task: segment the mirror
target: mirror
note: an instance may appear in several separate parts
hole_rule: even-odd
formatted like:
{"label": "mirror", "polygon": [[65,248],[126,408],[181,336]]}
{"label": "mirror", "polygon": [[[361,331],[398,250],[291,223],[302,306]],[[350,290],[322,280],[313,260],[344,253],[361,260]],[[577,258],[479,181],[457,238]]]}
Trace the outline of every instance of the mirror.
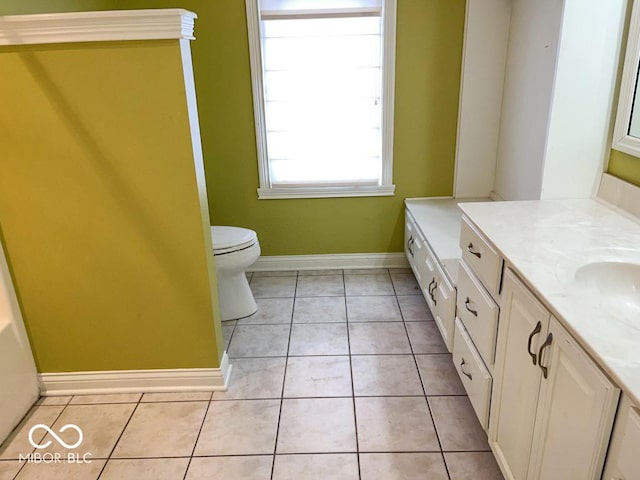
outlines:
{"label": "mirror", "polygon": [[621,85],[612,148],[640,158],[640,92],[638,82],[640,62],[640,1],[636,1],[633,5],[630,24]]}

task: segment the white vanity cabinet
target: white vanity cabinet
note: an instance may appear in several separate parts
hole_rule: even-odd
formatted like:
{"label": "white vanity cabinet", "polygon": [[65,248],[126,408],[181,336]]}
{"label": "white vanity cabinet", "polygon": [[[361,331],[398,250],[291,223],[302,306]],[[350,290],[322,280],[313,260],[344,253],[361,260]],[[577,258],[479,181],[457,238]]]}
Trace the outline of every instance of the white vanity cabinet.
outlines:
{"label": "white vanity cabinet", "polygon": [[511,270],[507,268],[502,293],[502,301],[495,362],[489,437],[490,444],[506,479],[526,480],[543,479],[583,480],[600,478],[620,391],[608,378]]}
{"label": "white vanity cabinet", "polygon": [[405,220],[405,254],[441,334],[449,352],[453,346],[453,339],[456,293],[455,286],[441,264],[439,258],[430,246],[420,227],[409,211],[407,209]]}
{"label": "white vanity cabinet", "polygon": [[467,218],[463,217],[459,242],[462,258],[459,264],[456,307],[456,329],[453,348],[453,361],[473,407],[483,428],[488,428],[491,399],[492,377],[491,371],[493,367],[499,308],[494,297],[498,299],[498,294],[503,262],[495,249],[471,223]]}
{"label": "white vanity cabinet", "polygon": [[423,236],[413,219],[407,214],[405,224],[405,254],[410,263],[412,271],[422,291],[425,287],[425,279],[430,275],[421,266],[425,263],[426,247],[426,242]]}
{"label": "white vanity cabinet", "polygon": [[434,278],[434,283],[432,287],[430,296],[433,306],[432,312],[437,326],[449,351],[452,352],[454,337],[454,326],[456,302],[456,290],[452,283],[448,280],[447,276],[439,265],[436,265],[436,272]]}
{"label": "white vanity cabinet", "polygon": [[620,403],[612,437],[605,469],[603,476],[603,480],[632,480],[640,478],[640,408],[634,405],[628,396],[624,395]]}

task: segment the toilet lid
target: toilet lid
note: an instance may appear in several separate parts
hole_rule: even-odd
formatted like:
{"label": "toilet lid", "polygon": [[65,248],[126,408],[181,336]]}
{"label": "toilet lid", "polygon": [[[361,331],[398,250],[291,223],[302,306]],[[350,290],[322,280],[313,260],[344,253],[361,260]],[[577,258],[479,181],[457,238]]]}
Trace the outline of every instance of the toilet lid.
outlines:
{"label": "toilet lid", "polygon": [[244,228],[228,226],[211,226],[211,231],[214,254],[228,253],[249,247],[257,241],[257,235],[255,231]]}

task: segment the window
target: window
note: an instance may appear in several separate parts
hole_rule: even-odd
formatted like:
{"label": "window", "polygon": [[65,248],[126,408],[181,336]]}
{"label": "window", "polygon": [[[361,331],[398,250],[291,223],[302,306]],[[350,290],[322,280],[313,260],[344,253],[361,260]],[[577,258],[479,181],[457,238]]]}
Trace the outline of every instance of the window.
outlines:
{"label": "window", "polygon": [[395,188],[392,183],[393,107],[395,53],[395,18],[396,0],[246,0],[250,43],[252,78],[260,179],[259,198],[283,198],[393,195]]}

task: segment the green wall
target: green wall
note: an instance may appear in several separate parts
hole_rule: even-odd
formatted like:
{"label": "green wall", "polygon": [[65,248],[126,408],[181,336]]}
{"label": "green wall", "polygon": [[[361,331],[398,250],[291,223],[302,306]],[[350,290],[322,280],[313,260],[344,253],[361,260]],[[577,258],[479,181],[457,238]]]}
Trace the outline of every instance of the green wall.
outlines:
{"label": "green wall", "polygon": [[212,223],[245,225],[258,231],[264,255],[279,255],[402,251],[403,225],[403,199],[409,197],[451,195],[452,191],[464,13],[464,1],[438,0],[398,0],[394,173],[395,197],[280,200],[257,200],[258,176],[244,1],[222,0],[204,8],[192,2],[198,14],[194,52],[209,189]]}
{"label": "green wall", "polygon": [[608,173],[609,173],[626,181],[640,186],[640,158],[612,149],[609,160]]}
{"label": "green wall", "polygon": [[[403,200],[408,197],[452,195],[452,191],[465,2],[461,0],[398,0],[394,178],[396,193],[394,197],[280,200],[258,200],[256,191],[259,184],[245,8],[244,0],[183,0],[178,6],[198,13],[192,48],[212,223],[245,226],[257,230],[264,255],[279,255],[402,251],[403,223]],[[115,8],[174,7],[174,1],[114,0]]]}
{"label": "green wall", "polygon": [[[202,223],[195,218],[196,192],[192,176],[172,170],[185,160],[186,140],[174,132],[184,121],[184,105],[156,104],[158,92],[175,92],[175,72],[166,70],[173,47],[160,42],[152,48],[148,46],[105,44],[21,48],[0,50],[0,68],[13,74],[1,77],[3,95],[10,91],[12,111],[3,104],[3,155],[12,148],[12,172],[1,179],[0,217],[16,284],[39,370],[47,371],[199,367],[217,367],[222,338],[215,311],[215,280],[211,275],[211,262],[202,246]],[[452,189],[465,0],[398,0],[394,178],[396,196],[340,199],[257,200],[258,175],[244,0],[185,0],[178,5],[168,0],[6,0],[0,4],[0,15],[86,10],[183,7],[198,13],[192,48],[211,222],[251,227],[258,232],[264,255],[402,251],[404,197],[451,195]],[[118,75],[141,64],[139,55],[156,65],[135,75]],[[36,75],[29,68],[29,57],[41,71]],[[112,163],[108,172],[99,164],[106,158]],[[69,120],[62,105],[69,107],[76,118]],[[153,125],[163,133],[145,131],[145,125]],[[102,88],[90,90],[93,80]]]}
{"label": "green wall", "polygon": [[38,369],[43,372],[168,368],[217,367],[222,350],[215,279],[207,213],[192,150],[179,41],[89,43],[60,45],[6,47],[0,48],[0,72],[0,89],[3,98],[0,113],[0,138],[2,170],[0,177],[0,219],[7,253]]}
{"label": "green wall", "polygon": [[5,13],[30,13],[34,11],[181,7],[197,12],[195,34],[197,39],[192,45],[200,121],[212,223],[245,226],[258,231],[263,255],[276,255],[402,251],[403,199],[407,197],[452,195],[455,144],[465,0],[398,0],[394,178],[396,193],[394,197],[379,197],[332,199],[257,200],[258,174],[244,0],[183,0],[180,4],[167,0],[54,1],[32,0],[21,2],[14,0],[3,7]]}

